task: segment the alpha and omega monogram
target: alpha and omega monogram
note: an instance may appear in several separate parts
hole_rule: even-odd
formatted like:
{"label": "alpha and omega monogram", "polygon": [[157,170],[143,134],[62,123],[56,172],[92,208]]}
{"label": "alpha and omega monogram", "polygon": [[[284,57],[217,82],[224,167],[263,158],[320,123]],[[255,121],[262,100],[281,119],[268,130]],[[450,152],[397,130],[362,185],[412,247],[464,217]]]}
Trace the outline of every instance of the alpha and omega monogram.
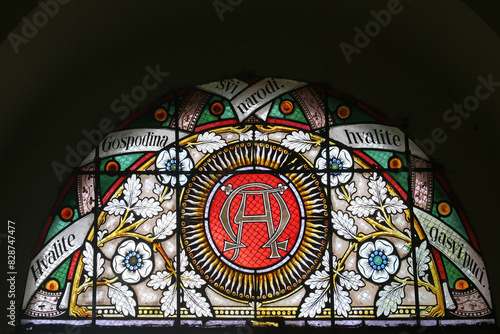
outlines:
{"label": "alpha and omega monogram", "polygon": [[[281,184],[274,188],[267,184],[259,183],[249,183],[233,189],[232,185],[222,186],[221,190],[225,192],[228,196],[222,207],[219,217],[224,229],[229,236],[231,241],[224,240],[223,252],[234,250],[234,253],[231,259],[233,261],[238,257],[240,249],[247,247],[242,241],[242,236],[244,223],[267,223],[268,241],[260,248],[270,248],[271,252],[270,259],[281,258],[278,249],[287,251],[288,239],[277,243],[277,240],[281,235],[287,226],[290,220],[290,213],[286,204],[281,196],[287,188]],[[259,195],[263,197],[264,215],[245,215],[247,199],[247,195]],[[242,195],[242,199],[233,221],[239,227],[236,235],[231,227],[230,207],[233,200],[238,194]],[[277,229],[274,228],[273,216],[270,201],[271,194],[274,197],[280,208],[280,219]],[[249,188],[262,188],[262,190],[245,190]]]}

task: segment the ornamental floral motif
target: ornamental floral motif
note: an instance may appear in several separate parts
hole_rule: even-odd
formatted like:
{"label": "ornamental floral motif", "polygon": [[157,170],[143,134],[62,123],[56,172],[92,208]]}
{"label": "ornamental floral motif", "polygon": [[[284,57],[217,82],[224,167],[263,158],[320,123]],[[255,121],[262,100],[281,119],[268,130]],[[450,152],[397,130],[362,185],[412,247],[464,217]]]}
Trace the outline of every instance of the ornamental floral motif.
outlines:
{"label": "ornamental floral motif", "polygon": [[[76,295],[82,294],[95,285],[107,288],[107,296],[116,313],[125,316],[136,316],[143,300],[150,301],[154,296],[153,290],[165,290],[160,301],[162,310],[165,317],[173,315],[177,309],[177,289],[179,285],[182,290],[180,302],[195,316],[213,316],[211,305],[202,288],[205,282],[200,275],[193,271],[184,252],[180,256],[180,264],[178,269],[177,263],[178,255],[169,258],[162,246],[167,246],[164,242],[173,237],[176,226],[176,211],[169,210],[159,216],[164,209],[161,205],[172,200],[173,189],[167,185],[157,182],[156,176],[142,176],[132,175],[124,181],[120,194],[108,201],[103,210],[107,213],[104,217],[119,216],[118,225],[97,231],[97,255],[91,243],[87,241],[83,254],[82,262],[86,273],[84,282],[76,281]],[[124,237],[128,238],[119,244],[111,260],[107,261],[99,249],[109,249],[108,243]],[[93,313],[84,306],[75,306],[75,314],[89,316]],[[115,275],[111,278],[104,268],[111,261],[111,268]],[[153,193],[154,197],[142,197],[144,181],[144,188]],[[164,268],[160,259],[155,263],[153,252],[163,259]],[[146,284],[151,290],[137,284],[149,278]],[[165,151],[171,158],[176,152]],[[97,268],[93,267],[95,256],[97,260]],[[185,155],[179,154],[184,159],[191,159]],[[158,272],[154,273],[154,268],[160,268]]]}
{"label": "ornamental floral motif", "polygon": [[340,149],[336,146],[331,146],[327,157],[327,149],[323,149],[321,152],[321,156],[317,158],[315,163],[315,167],[319,169],[324,169],[328,168],[333,171],[330,174],[330,180],[328,180],[328,173],[318,173],[319,176],[321,176],[321,182],[326,185],[330,184],[333,187],[343,184],[347,183],[352,177],[352,172],[341,172],[341,170],[346,169],[350,169],[353,165],[353,161],[352,157],[348,151],[344,149]]}
{"label": "ornamental floral motif", "polygon": [[133,240],[127,240],[119,245],[117,252],[113,259],[112,265],[115,273],[122,276],[121,277],[124,282],[134,284],[149,276],[153,268],[153,263],[150,259],[152,255],[152,252],[150,248],[146,243],[142,242],[137,243]]}
{"label": "ornamental floral motif", "polygon": [[333,307],[337,314],[344,317],[348,317],[351,310],[352,298],[351,300],[350,291],[357,291],[366,284],[362,281],[361,276],[354,271],[344,269],[342,265],[334,255],[331,262],[328,251],[326,252],[321,263],[322,268],[308,278],[304,283],[311,288],[311,292],[304,300],[300,309],[299,317],[314,317],[322,312],[327,303],[331,302],[331,297],[330,290],[332,281],[330,275],[330,267],[333,274]]}
{"label": "ornamental floral motif", "polygon": [[[157,176],[158,180],[163,184],[168,184],[172,186],[175,186],[177,182],[177,178],[176,175],[172,175],[172,173],[179,172],[187,172],[191,171],[194,165],[193,161],[189,156],[187,151],[181,148],[178,152],[178,157],[175,147],[170,147],[172,148],[161,151],[156,161],[156,166],[157,170],[162,171],[166,171],[166,174],[161,174]],[[183,174],[179,174],[179,184],[182,186],[187,183],[188,179],[187,175]],[[179,159],[177,162],[177,158]]]}
{"label": "ornamental floral motif", "polygon": [[[329,261],[327,252],[320,267],[305,281],[306,294],[300,307],[299,317],[315,317],[323,312],[329,303],[337,315],[347,318],[357,314],[351,312],[355,300],[365,302],[373,297],[376,317],[387,317],[397,312],[402,306],[406,295],[405,288],[412,285],[423,286],[429,293],[439,297],[439,284],[431,270],[431,255],[428,243],[425,239],[418,245],[413,246],[408,223],[401,224],[401,214],[408,209],[404,202],[391,191],[384,178],[374,172],[369,178],[358,178],[354,181],[336,187],[335,192],[338,200],[347,202],[345,210],[331,210],[332,227],[337,239],[331,262]],[[421,311],[421,315],[435,317],[444,315],[444,303],[440,303]],[[365,290],[353,295],[350,291],[360,290],[367,285],[368,280],[377,286],[377,292]],[[350,256],[356,254],[357,271],[350,270],[351,263]],[[386,238],[403,243],[400,251]],[[400,271],[402,261],[406,261],[406,272]],[[339,244],[349,245],[343,252]]]}
{"label": "ornamental floral motif", "polygon": [[392,244],[386,240],[382,239],[379,239],[374,242],[366,242],[361,245],[358,255],[358,267],[362,275],[366,278],[371,280],[376,283],[383,283],[389,280],[390,276],[396,273],[399,267],[399,259],[397,255],[394,255],[394,248]]}
{"label": "ornamental floral motif", "polygon": [[[168,260],[164,271],[159,271],[152,275],[146,285],[156,290],[163,290],[163,296],[160,300],[161,308],[165,317],[167,317],[175,314],[177,310],[177,289],[179,286],[182,291],[181,298],[181,302],[185,302],[186,306],[191,314],[201,317],[213,316],[212,311],[206,297],[199,291],[206,283],[196,271],[189,270],[188,258],[183,250],[178,257],[174,257],[173,261]],[[178,279],[179,285],[176,284]]]}

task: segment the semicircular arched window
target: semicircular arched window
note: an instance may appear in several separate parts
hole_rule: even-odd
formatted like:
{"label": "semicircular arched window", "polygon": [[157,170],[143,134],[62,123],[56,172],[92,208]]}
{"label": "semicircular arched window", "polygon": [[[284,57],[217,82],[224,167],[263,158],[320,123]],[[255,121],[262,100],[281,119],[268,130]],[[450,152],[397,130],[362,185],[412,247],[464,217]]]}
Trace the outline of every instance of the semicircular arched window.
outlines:
{"label": "semicircular arched window", "polygon": [[246,321],[289,326],[374,325],[401,324],[434,326],[448,324],[494,323],[488,280],[477,242],[463,212],[443,178],[424,153],[402,131],[365,105],[319,85],[275,78],[221,80],[169,95],[151,108],[139,112],[110,133],[81,164],[65,188],[47,224],[30,265],[23,304],[23,326],[71,323],[84,326],[243,326]]}

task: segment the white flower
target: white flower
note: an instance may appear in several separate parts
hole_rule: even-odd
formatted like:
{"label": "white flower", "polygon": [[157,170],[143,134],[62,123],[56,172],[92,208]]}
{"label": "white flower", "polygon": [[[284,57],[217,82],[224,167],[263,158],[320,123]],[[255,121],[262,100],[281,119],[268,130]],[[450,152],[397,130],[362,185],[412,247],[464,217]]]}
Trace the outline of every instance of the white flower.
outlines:
{"label": "white flower", "polygon": [[142,242],[137,243],[133,240],[127,240],[119,245],[117,253],[119,253],[114,256],[112,265],[115,273],[121,276],[122,280],[128,283],[137,283],[150,274],[153,269],[153,263],[150,259],[152,255],[152,252],[150,248],[146,243]]}
{"label": "white flower", "polygon": [[[331,146],[329,150],[329,161],[327,164],[327,150],[323,149],[320,157],[318,157],[315,163],[315,168],[323,170],[327,168],[332,169],[330,180],[330,185],[334,187],[340,184],[345,184],[350,180],[352,176],[352,172],[339,172],[343,169],[350,169],[353,165],[353,160],[349,152],[344,149],[340,149],[336,146]],[[328,173],[318,173],[319,176],[321,176],[321,182],[326,185],[328,185]]]}
{"label": "white flower", "polygon": [[390,242],[382,239],[379,239],[374,242],[367,242],[361,245],[358,255],[358,267],[362,275],[366,278],[371,280],[376,283],[382,283],[387,281],[392,274],[396,273],[399,267],[399,259],[397,255],[393,255],[394,247]]}
{"label": "white flower", "polygon": [[[177,160],[177,155],[176,150],[173,146],[170,149],[161,151],[156,161],[156,166],[157,170],[161,171],[165,171],[168,173],[164,174],[157,175],[158,180],[163,184],[170,184],[171,186],[175,186],[177,182],[177,178],[173,173],[178,171],[181,172],[187,172],[191,171],[194,165],[192,159],[188,156],[188,152],[184,149],[180,149],[178,154],[179,162]],[[186,174],[179,174],[179,183],[181,186],[187,183],[188,179]]]}

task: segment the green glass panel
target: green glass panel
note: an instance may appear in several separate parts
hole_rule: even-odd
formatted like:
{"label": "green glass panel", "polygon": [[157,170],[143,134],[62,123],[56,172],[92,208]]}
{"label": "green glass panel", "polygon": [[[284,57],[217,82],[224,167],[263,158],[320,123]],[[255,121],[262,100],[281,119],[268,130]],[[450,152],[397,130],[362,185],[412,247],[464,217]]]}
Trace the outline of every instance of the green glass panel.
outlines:
{"label": "green glass panel", "polygon": [[331,112],[331,114],[334,119],[334,123],[338,125],[341,124],[364,123],[376,122],[377,121],[374,117],[370,116],[367,112],[360,109],[361,108],[354,107],[349,105],[351,112],[350,116],[346,119],[342,119],[338,117],[337,112],[338,107],[342,105],[346,105],[344,101],[338,99],[333,97],[328,97],[328,107]]}
{"label": "green glass panel", "polygon": [[174,116],[175,110],[175,103],[173,102],[169,102],[162,105],[162,106],[167,112],[167,118],[162,124],[163,127],[169,127],[171,124]]}
{"label": "green glass panel", "polygon": [[[269,115],[269,117],[273,118],[282,119],[293,121],[305,124],[308,124],[307,120],[304,114],[297,103],[293,99],[289,94],[284,94],[281,98],[276,100],[271,108]],[[294,102],[294,111],[289,114],[284,114],[280,111],[279,107],[282,101],[289,100]]]}
{"label": "green glass panel", "polygon": [[[211,100],[207,105],[201,114],[198,121],[197,126],[203,125],[209,123],[229,119],[235,119],[236,117],[228,101],[222,101],[217,97],[211,99]],[[223,104],[224,108],[224,112],[220,116],[216,116],[211,113],[209,109],[213,102],[219,102]]]}
{"label": "green glass panel", "polygon": [[48,242],[51,238],[62,230],[73,222],[69,221],[63,221],[58,215],[56,216],[55,216],[49,229],[47,233],[47,235],[45,239],[44,244]]}
{"label": "green glass panel", "polygon": [[[468,234],[462,222],[458,213],[453,206],[451,206],[452,202],[446,194],[443,188],[436,179],[434,185],[434,201],[432,209],[432,214],[438,217],[448,225],[453,228],[463,237],[467,240],[470,241]],[[445,217],[440,216],[437,208],[440,202],[444,201],[450,204],[452,211],[449,216]]]}
{"label": "green glass panel", "polygon": [[400,185],[405,192],[406,194],[408,191],[408,173],[404,172],[389,172],[388,174]]}
{"label": "green glass panel", "polygon": [[448,282],[450,287],[454,287],[456,281],[460,279],[464,279],[464,276],[459,269],[446,258],[445,257],[441,257],[448,277]]}
{"label": "green glass panel", "polygon": [[[402,161],[404,167],[405,166],[407,165],[407,162],[405,154],[401,153],[395,153],[394,156],[398,158]],[[388,161],[386,166],[388,167]]]}
{"label": "green glass panel", "polygon": [[121,165],[123,169],[127,169],[128,168],[142,156],[143,156],[143,153],[140,153],[136,154],[129,154],[127,155],[115,156],[115,160]]}
{"label": "green glass panel", "polygon": [[67,274],[71,263],[72,257],[70,257],[60,265],[60,267],[49,277],[53,279],[54,279],[58,281],[61,289],[65,288]]}
{"label": "green glass panel", "polygon": [[114,160],[119,163],[120,167],[120,171],[124,171],[127,169],[141,157],[143,156],[143,153],[134,153],[136,154],[131,154],[119,155],[107,158],[101,160],[101,170],[104,171],[107,163],[110,161]]}
{"label": "green glass panel", "polygon": [[390,168],[389,164],[389,160],[394,157],[400,159],[404,167],[406,164],[406,158],[404,154],[389,151],[379,150],[371,150],[367,149],[362,151],[374,160],[383,168]]}
{"label": "green glass panel", "polygon": [[388,160],[394,155],[393,152],[384,151],[376,150],[364,150],[362,151],[378,163],[378,165],[382,166],[384,168],[388,167]]}
{"label": "green glass panel", "polygon": [[115,176],[101,175],[100,179],[101,181],[101,193],[106,193],[109,189],[116,181],[118,178],[118,176]]}

